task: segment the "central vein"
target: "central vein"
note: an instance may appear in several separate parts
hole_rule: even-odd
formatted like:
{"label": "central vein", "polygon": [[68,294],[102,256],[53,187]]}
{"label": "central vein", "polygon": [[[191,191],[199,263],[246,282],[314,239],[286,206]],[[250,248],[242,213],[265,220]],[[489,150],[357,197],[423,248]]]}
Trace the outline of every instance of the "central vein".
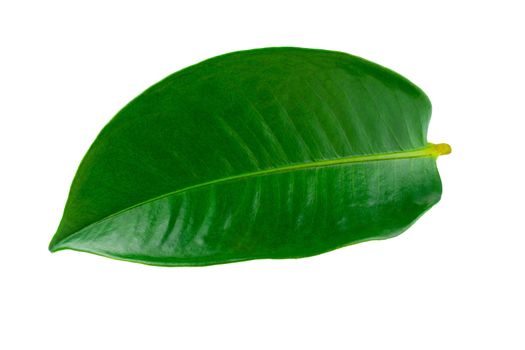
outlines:
{"label": "central vein", "polygon": [[429,143],[427,147],[415,150],[407,151],[367,155],[345,157],[337,159],[325,160],[311,162],[279,167],[241,174],[214,180],[190,186],[168,193],[148,201],[149,202],[160,198],[211,185],[221,183],[261,176],[298,170],[330,166],[343,164],[376,161],[415,158],[428,157],[432,157],[436,158],[441,155],[445,155],[451,153],[451,148],[447,143],[435,144]]}
{"label": "central vein", "polygon": [[74,233],[73,235],[83,231],[87,228],[116,216],[130,210],[166,197],[212,185],[251,178],[259,176],[264,176],[272,174],[282,173],[311,168],[315,168],[331,166],[343,164],[368,162],[375,161],[403,159],[413,158],[432,157],[436,158],[441,155],[445,155],[450,153],[452,148],[447,144],[433,144],[429,143],[426,147],[419,149],[407,151],[368,155],[353,156],[336,159],[316,161],[307,163],[303,163],[246,173],[210,181],[190,186],[171,192],[159,196],[137,204],[112,214]]}

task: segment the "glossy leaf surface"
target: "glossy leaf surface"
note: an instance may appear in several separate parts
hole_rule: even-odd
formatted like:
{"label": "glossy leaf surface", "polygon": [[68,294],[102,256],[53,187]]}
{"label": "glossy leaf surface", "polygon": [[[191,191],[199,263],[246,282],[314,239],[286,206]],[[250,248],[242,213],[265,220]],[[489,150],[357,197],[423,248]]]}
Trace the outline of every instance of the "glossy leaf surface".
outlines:
{"label": "glossy leaf surface", "polygon": [[60,225],[50,244],[50,250],[74,249],[119,259],[158,265],[205,265],[261,258],[285,258],[309,256],[361,241],[392,237],[403,231],[441,198],[441,184],[436,166],[437,155],[450,152],[448,145],[427,144],[426,134],[431,112],[430,101],[420,89],[396,73],[363,59],[339,52],[293,48],[269,48],[233,53],[216,57],[180,71],[151,87],[120,111],[101,132],[82,161],[73,182]]}

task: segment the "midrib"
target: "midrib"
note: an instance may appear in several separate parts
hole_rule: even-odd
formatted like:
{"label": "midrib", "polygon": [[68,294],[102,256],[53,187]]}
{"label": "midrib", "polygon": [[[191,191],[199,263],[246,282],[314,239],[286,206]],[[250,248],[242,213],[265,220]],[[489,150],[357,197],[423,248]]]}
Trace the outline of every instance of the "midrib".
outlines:
{"label": "midrib", "polygon": [[371,155],[357,156],[353,156],[336,159],[317,161],[280,167],[241,174],[214,180],[186,187],[160,196],[126,209],[126,210],[167,196],[174,195],[188,191],[216,184],[251,178],[253,177],[269,175],[279,173],[290,172],[303,169],[324,167],[342,164],[377,161],[384,160],[403,159],[425,157],[436,157],[450,153],[450,146],[447,144],[433,144],[429,143],[427,147],[415,150]]}
{"label": "midrib", "polygon": [[210,181],[190,186],[158,196],[143,202],[137,204],[112,214],[81,229],[72,234],[68,238],[90,227],[135,208],[166,197],[201,188],[217,184],[246,179],[255,177],[288,172],[312,168],[317,168],[343,164],[389,160],[414,158],[429,157],[436,157],[450,153],[452,148],[447,144],[435,144],[429,143],[426,147],[419,149],[407,151],[358,156],[353,156],[336,159],[311,162],[262,170],[223,178]]}

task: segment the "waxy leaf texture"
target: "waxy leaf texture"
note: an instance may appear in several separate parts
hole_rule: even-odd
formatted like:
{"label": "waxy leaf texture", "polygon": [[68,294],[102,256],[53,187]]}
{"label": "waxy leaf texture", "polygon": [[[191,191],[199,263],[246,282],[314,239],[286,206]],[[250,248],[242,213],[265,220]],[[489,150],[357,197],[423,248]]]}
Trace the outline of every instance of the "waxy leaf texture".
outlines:
{"label": "waxy leaf texture", "polygon": [[83,159],[74,178],[61,222],[50,244],[50,251],[71,249],[123,260],[163,266],[207,265],[262,258],[294,258],[310,256],[358,242],[397,236],[440,199],[442,188],[436,164],[437,156],[451,152],[448,144],[428,144],[426,137],[431,111],[430,101],[419,88],[395,72],[363,59],[340,52],[284,47],[235,52],[210,59],[177,72],[151,87],[123,108],[103,129]]}

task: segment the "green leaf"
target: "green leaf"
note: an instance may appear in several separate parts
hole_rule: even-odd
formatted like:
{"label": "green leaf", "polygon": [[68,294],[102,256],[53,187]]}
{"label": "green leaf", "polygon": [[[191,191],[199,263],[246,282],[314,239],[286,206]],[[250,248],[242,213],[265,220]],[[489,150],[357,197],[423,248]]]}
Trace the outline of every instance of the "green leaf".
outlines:
{"label": "green leaf", "polygon": [[431,112],[431,103],[420,89],[398,74],[368,61],[340,52],[295,48],[269,48],[231,53],[213,58],[175,73],[151,87],[121,110],[100,133],[81,163],[74,179],[60,225],[50,244],[50,251],[71,249],[129,261],[165,266],[206,265],[262,258],[293,258],[310,256],[362,241],[392,237],[402,232],[441,198],[441,184],[436,165],[436,156],[450,152],[450,146],[427,144],[426,135]]}

